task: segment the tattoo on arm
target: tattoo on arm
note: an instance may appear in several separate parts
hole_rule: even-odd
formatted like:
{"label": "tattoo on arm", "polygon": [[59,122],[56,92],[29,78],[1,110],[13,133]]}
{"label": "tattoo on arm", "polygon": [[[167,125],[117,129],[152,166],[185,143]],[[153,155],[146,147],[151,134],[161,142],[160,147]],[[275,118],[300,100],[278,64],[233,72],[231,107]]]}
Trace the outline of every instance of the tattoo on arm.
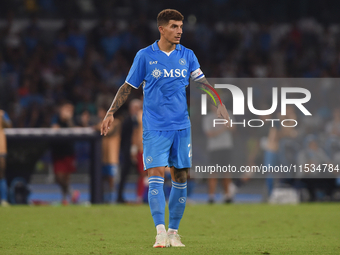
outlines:
{"label": "tattoo on arm", "polygon": [[[202,78],[197,81],[196,80],[197,88],[201,88],[206,89],[210,91],[212,96],[214,97],[216,103],[219,104],[219,100],[215,93],[205,86],[203,85],[206,84],[211,86],[209,82],[207,81],[206,77],[204,77]],[[210,104],[214,105],[215,107],[215,104],[212,98],[210,96],[208,97],[207,97]]]}
{"label": "tattoo on arm", "polygon": [[111,105],[109,110],[106,115],[107,116],[111,116],[124,104],[128,97],[131,92],[132,87],[127,83],[124,83],[119,89]]}

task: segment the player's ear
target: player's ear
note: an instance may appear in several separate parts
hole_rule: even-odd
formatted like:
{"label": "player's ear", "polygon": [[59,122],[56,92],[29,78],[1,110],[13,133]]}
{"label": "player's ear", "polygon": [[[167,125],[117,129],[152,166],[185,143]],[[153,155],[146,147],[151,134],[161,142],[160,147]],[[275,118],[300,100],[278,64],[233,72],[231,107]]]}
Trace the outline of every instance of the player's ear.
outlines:
{"label": "player's ear", "polygon": [[161,35],[162,34],[164,33],[164,27],[163,26],[159,26],[158,29]]}

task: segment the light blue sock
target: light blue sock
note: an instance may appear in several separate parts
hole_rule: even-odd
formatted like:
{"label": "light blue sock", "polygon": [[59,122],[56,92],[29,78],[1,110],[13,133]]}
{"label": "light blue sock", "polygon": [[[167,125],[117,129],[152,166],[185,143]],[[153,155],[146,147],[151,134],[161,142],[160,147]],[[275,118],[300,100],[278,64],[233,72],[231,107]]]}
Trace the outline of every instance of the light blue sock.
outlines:
{"label": "light blue sock", "polygon": [[164,182],[164,178],[157,176],[153,176],[148,179],[149,183],[148,201],[155,226],[161,224],[165,225],[165,219],[164,221],[165,213],[165,197],[163,189]]}
{"label": "light blue sock", "polygon": [[0,179],[0,188],[1,200],[6,200],[7,202],[7,184],[6,179]]}
{"label": "light blue sock", "polygon": [[178,230],[179,225],[183,215],[185,209],[187,196],[187,182],[183,183],[179,183],[172,181],[172,188],[170,193],[169,204],[169,229]]}

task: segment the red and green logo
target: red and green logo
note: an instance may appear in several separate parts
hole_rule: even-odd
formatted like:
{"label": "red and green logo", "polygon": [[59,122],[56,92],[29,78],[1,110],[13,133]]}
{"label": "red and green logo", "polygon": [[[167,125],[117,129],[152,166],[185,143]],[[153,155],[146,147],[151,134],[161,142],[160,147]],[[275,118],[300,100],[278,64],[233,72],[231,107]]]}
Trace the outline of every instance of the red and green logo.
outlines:
{"label": "red and green logo", "polygon": [[222,105],[222,102],[220,97],[216,91],[211,85],[203,83],[201,83],[205,88],[200,87],[199,89],[203,90],[204,91],[211,97],[214,102],[216,107],[217,107],[217,104],[215,99],[211,92],[206,89],[207,88],[209,88],[217,97],[221,105]]}

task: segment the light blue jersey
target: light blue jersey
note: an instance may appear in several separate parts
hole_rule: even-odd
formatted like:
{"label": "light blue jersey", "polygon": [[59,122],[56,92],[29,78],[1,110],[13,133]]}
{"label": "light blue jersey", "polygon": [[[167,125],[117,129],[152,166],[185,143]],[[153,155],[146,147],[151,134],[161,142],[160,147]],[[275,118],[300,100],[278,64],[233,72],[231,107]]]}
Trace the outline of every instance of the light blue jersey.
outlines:
{"label": "light blue jersey", "polygon": [[197,59],[193,51],[178,44],[173,52],[167,53],[160,50],[156,41],[155,43],[139,51],[136,55],[133,63],[125,82],[136,88],[143,84],[144,101],[143,102],[143,130],[152,130],[165,131],[186,129],[190,126],[190,122],[187,108],[186,93],[186,86],[188,86],[190,77],[196,80],[204,77]]}

